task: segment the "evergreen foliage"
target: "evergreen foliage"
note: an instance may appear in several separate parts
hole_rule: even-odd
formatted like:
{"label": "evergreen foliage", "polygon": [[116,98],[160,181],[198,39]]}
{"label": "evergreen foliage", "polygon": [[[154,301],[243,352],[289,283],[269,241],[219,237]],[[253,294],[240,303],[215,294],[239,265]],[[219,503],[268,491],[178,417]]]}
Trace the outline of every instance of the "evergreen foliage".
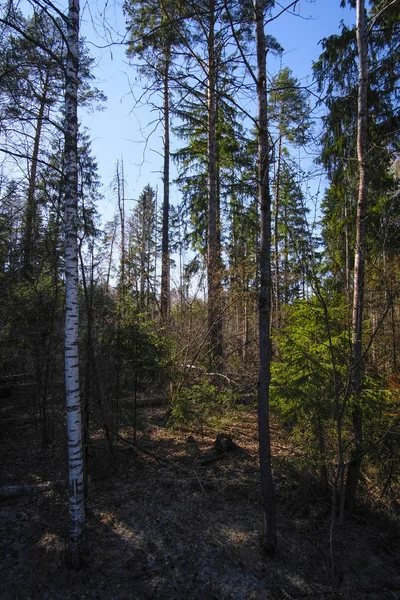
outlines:
{"label": "evergreen foliage", "polygon": [[169,421],[170,426],[174,428],[179,427],[187,427],[199,430],[203,434],[203,428],[222,415],[230,409],[234,407],[236,400],[235,394],[230,390],[221,390],[208,376],[203,376],[194,383],[188,386],[178,388],[171,398],[171,409]]}

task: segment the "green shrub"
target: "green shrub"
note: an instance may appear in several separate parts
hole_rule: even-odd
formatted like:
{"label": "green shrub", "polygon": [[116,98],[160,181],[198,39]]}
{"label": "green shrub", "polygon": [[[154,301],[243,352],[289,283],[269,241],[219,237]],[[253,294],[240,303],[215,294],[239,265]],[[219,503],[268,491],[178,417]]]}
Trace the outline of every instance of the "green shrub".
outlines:
{"label": "green shrub", "polygon": [[[310,300],[297,302],[288,309],[286,328],[281,331],[277,340],[279,359],[272,362],[271,397],[271,405],[291,434],[295,442],[304,452],[304,458],[326,476],[326,464],[332,446],[331,441],[335,434],[335,408],[334,375],[332,353],[334,358],[336,373],[340,380],[339,384],[343,387],[347,373],[348,357],[348,333],[346,327],[346,316],[343,304],[331,307],[327,316],[318,300],[314,298]],[[327,333],[327,318],[330,327],[331,341],[330,347]]]}
{"label": "green shrub", "polygon": [[204,376],[190,386],[184,387],[180,387],[176,392],[172,394],[171,403],[171,412],[169,422],[170,427],[184,426],[198,428],[203,432],[203,426],[211,423],[212,420],[221,415],[235,403],[235,396],[230,390],[222,390],[212,383],[208,377]]}

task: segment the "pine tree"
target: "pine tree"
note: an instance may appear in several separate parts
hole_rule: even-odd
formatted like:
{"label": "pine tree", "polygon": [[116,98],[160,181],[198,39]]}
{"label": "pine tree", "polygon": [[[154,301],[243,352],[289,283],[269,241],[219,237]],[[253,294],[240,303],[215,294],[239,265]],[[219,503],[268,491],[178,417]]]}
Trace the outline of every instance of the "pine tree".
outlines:
{"label": "pine tree", "polygon": [[129,45],[127,53],[130,58],[137,57],[141,60],[139,71],[151,80],[149,91],[159,90],[162,97],[162,105],[159,109],[162,116],[164,133],[163,144],[163,192],[161,262],[161,295],[160,302],[161,316],[164,322],[168,322],[170,309],[170,250],[169,246],[170,196],[170,131],[171,79],[176,77],[174,65],[174,55],[178,47],[182,45],[185,28],[185,14],[187,10],[184,3],[179,0],[171,0],[148,3],[141,0],[127,0],[124,5],[124,11],[128,20],[127,24],[129,32]]}
{"label": "pine tree", "polygon": [[290,69],[286,67],[280,70],[279,74],[272,79],[269,95],[269,122],[275,126],[277,139],[275,143],[277,145],[276,158],[274,222],[273,228],[274,234],[274,240],[275,290],[275,312],[277,324],[281,321],[280,307],[281,299],[280,274],[279,270],[280,256],[279,247],[280,243],[279,226],[279,217],[281,210],[281,179],[285,160],[284,144],[287,143],[294,147],[304,145],[307,140],[311,123],[309,115],[310,111],[307,92],[301,88],[300,83],[293,75]]}
{"label": "pine tree", "polygon": [[[5,41],[0,50],[0,58],[4,66],[0,96],[1,119],[4,133],[0,147],[0,151],[4,156],[6,161],[12,156],[11,170],[20,169],[25,180],[26,164],[28,164],[25,187],[26,191],[26,202],[22,251],[23,255],[22,270],[25,276],[31,279],[37,275],[36,260],[36,246],[38,242],[41,215],[38,200],[38,186],[40,169],[51,163],[49,157],[54,139],[59,140],[62,124],[63,105],[61,100],[64,94],[64,69],[66,58],[66,26],[62,17],[53,15],[41,8],[35,6],[32,14],[28,18],[10,5],[12,9],[0,18],[5,25]],[[101,92],[91,86],[92,76],[90,70],[93,61],[81,40],[80,45],[79,82],[79,100],[82,105],[93,104],[105,99]]]}
{"label": "pine tree", "polygon": [[[64,26],[59,20],[55,22],[44,11],[35,11],[31,17],[25,18],[18,12],[14,17],[13,23],[24,31],[23,36],[9,28],[9,37],[2,49],[2,59],[5,64],[5,75],[2,81],[3,122],[6,132],[9,126],[13,133],[7,137],[2,149],[4,153],[18,156],[21,152],[21,136],[27,139],[27,150],[29,162],[29,169],[26,194],[25,227],[23,239],[23,270],[25,275],[32,276],[39,217],[36,195],[38,169],[42,161],[46,158],[44,137],[52,127],[50,123],[55,121],[57,112],[60,108],[59,97],[62,93],[63,85],[62,60],[65,54],[63,40],[58,30]],[[20,135],[15,136],[16,131],[20,131]],[[28,141],[30,135],[33,142]]]}
{"label": "pine tree", "polygon": [[270,404],[270,396],[269,392],[271,355],[272,351],[270,333],[271,297],[271,259],[270,255],[271,237],[271,201],[269,185],[270,151],[268,125],[266,53],[267,48],[264,27],[265,6],[262,0],[255,0],[255,31],[257,58],[257,77],[256,81],[257,89],[258,111],[257,129],[258,133],[258,178],[260,213],[260,282],[259,305],[259,358],[258,407],[259,447],[262,497],[264,504],[266,530],[265,535],[265,550],[270,554],[274,553],[277,545],[276,522],[276,505],[271,463],[271,447],[269,418]]}

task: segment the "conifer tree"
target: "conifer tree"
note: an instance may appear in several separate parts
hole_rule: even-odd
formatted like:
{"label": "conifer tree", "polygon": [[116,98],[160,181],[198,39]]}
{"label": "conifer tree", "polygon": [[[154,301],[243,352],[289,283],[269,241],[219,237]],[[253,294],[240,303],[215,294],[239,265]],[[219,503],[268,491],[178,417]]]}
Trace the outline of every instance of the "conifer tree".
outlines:
{"label": "conifer tree", "polygon": [[[235,54],[229,45],[232,38],[226,19],[225,3],[219,0],[194,0],[190,2],[192,35],[186,49],[189,77],[184,89],[185,101],[183,107],[179,107],[178,114],[185,124],[178,129],[178,135],[191,141],[176,154],[183,169],[179,177],[188,192],[187,197],[197,198],[197,202],[191,204],[197,213],[195,223],[199,231],[206,226],[207,286],[209,349],[211,362],[216,371],[223,367],[223,297],[222,284],[223,272],[222,249],[223,245],[221,228],[224,193],[224,183],[222,174],[229,144],[233,145],[243,140],[240,130],[240,117],[234,107],[233,97],[237,90],[237,80],[235,76]],[[202,198],[207,198],[207,205],[204,211]],[[194,185],[190,187],[190,177]],[[235,118],[239,124],[236,128]]]}
{"label": "conifer tree", "polygon": [[[341,268],[345,276],[348,301],[352,301],[352,346],[348,390],[353,405],[354,444],[347,475],[346,498],[349,506],[354,505],[363,452],[363,409],[360,395],[365,364],[363,353],[363,342],[365,302],[364,295],[368,272],[366,266],[374,246],[368,240],[375,238],[375,242],[387,234],[382,229],[377,209],[391,179],[389,169],[392,160],[391,149],[398,141],[397,84],[400,74],[394,53],[399,40],[394,34],[398,23],[399,7],[397,3],[375,0],[368,15],[364,0],[348,2],[356,11],[356,28],[342,27],[341,36],[332,36],[322,42],[324,50],[314,69],[321,89],[326,88],[329,111],[326,117],[326,132],[323,138],[324,145],[321,160],[326,165],[331,183],[331,188],[326,196],[325,239],[333,239],[335,230],[334,215],[340,215],[345,236],[340,255],[345,256]],[[353,290],[350,289],[350,265],[354,265]],[[349,260],[352,249],[354,261]],[[328,246],[328,252],[332,252],[332,246]]]}
{"label": "conifer tree", "polygon": [[293,146],[300,146],[306,143],[310,124],[308,99],[306,91],[301,88],[300,83],[293,75],[290,69],[285,67],[272,79],[269,97],[269,120],[271,127],[275,125],[277,140],[275,184],[274,188],[275,194],[273,227],[274,235],[275,295],[275,315],[278,326],[281,319],[280,310],[281,300],[280,271],[279,267],[280,255],[279,215],[281,210],[281,183],[283,164],[285,160],[284,149],[285,142]]}
{"label": "conifer tree", "polygon": [[142,311],[151,309],[151,300],[155,301],[155,291],[153,281],[153,276],[156,266],[155,261],[156,239],[156,230],[157,226],[156,217],[156,194],[152,187],[148,184],[143,190],[138,198],[137,205],[128,221],[128,231],[129,245],[127,261],[127,269],[129,273],[128,279],[128,283],[137,299],[138,308]]}
{"label": "conifer tree", "polygon": [[127,53],[130,58],[138,57],[140,61],[139,71],[150,79],[149,92],[159,91],[162,98],[162,105],[159,109],[162,116],[164,134],[163,139],[163,192],[161,262],[161,295],[160,302],[161,316],[164,322],[168,322],[170,309],[170,250],[169,246],[170,196],[170,140],[171,84],[176,76],[174,65],[174,55],[177,49],[182,43],[186,11],[185,4],[179,0],[160,1],[149,3],[142,0],[127,0],[124,5],[124,11],[127,18],[127,25],[129,32],[129,44]]}
{"label": "conifer tree", "polygon": [[[23,272],[31,278],[38,233],[39,219],[37,201],[37,180],[39,167],[46,158],[45,148],[49,141],[44,142],[43,138],[47,136],[57,118],[57,112],[61,109],[59,98],[62,94],[63,86],[62,60],[65,54],[63,37],[59,34],[59,29],[64,29],[61,20],[55,21],[44,11],[36,10],[27,18],[16,12],[8,28],[9,36],[1,50],[5,73],[1,86],[2,118],[6,133],[9,127],[11,131],[3,141],[1,150],[7,155],[22,155],[21,140],[26,139],[26,157],[29,161],[29,170],[27,179],[25,221],[22,249],[23,253]],[[22,30],[23,34],[13,29],[12,24]]]}

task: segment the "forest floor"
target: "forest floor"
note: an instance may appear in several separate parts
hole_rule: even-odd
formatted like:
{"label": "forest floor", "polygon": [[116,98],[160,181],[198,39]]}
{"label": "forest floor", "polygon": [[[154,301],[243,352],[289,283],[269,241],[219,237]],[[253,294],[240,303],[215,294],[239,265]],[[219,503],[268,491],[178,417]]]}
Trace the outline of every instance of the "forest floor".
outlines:
{"label": "forest floor", "polygon": [[[88,530],[90,553],[87,567],[79,572],[70,571],[66,565],[67,511],[65,440],[60,438],[48,451],[41,448],[39,432],[35,430],[35,421],[14,403],[4,398],[0,403],[2,485],[62,483],[53,489],[33,494],[0,499],[0,600],[73,600],[227,599],[240,600],[330,599],[385,600],[400,599],[400,525],[373,510],[361,507],[356,515],[347,515],[344,546],[345,576],[340,589],[333,588],[329,557],[330,498],[317,494],[308,480],[293,466],[298,452],[279,427],[273,426],[274,471],[277,490],[279,550],[272,560],[261,553],[259,536],[262,526],[262,510],[259,486],[256,415],[252,408],[243,409],[233,418],[219,421],[218,429],[205,429],[202,435],[185,430],[171,431],[166,426],[166,410],[161,407],[141,408],[142,428],[138,437],[139,451],[122,440],[117,444],[114,458],[108,453],[100,433],[92,435],[90,449],[90,496],[88,502]],[[228,433],[237,445],[236,449],[216,458],[212,448],[217,433]],[[59,427],[62,432],[64,422],[60,416]]]}

